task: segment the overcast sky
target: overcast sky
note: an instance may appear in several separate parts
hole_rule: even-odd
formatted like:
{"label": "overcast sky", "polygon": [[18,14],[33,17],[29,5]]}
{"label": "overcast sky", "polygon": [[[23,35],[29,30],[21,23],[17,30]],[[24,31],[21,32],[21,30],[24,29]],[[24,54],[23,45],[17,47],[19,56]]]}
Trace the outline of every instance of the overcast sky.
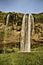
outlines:
{"label": "overcast sky", "polygon": [[0,0],[0,11],[10,12],[11,11],[19,12],[28,13],[36,13],[43,12],[43,0]]}

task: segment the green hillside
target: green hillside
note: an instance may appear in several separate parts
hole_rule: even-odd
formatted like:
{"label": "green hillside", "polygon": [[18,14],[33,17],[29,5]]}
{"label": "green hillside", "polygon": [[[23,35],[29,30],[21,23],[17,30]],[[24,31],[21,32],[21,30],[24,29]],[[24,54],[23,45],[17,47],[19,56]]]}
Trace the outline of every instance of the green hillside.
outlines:
{"label": "green hillside", "polygon": [[20,20],[23,16],[23,13],[19,13],[13,12],[7,12],[7,13],[5,12],[0,11],[0,23],[4,23],[5,21],[5,19],[7,15],[9,13],[12,14],[17,14]]}
{"label": "green hillside", "polygon": [[[23,13],[19,13],[13,12],[7,12],[9,13],[4,12],[0,11],[0,21],[2,24],[5,20],[5,18],[8,13],[17,14],[19,17],[20,18],[24,17],[23,16]],[[43,23],[43,11],[42,13],[34,14],[33,15],[35,20],[35,24],[36,23],[40,22]]]}
{"label": "green hillside", "polygon": [[0,23],[2,23],[6,20],[4,20],[7,13],[3,12],[0,11]]}
{"label": "green hillside", "polygon": [[35,22],[36,23],[43,23],[43,13],[39,13],[37,14],[33,14]]}

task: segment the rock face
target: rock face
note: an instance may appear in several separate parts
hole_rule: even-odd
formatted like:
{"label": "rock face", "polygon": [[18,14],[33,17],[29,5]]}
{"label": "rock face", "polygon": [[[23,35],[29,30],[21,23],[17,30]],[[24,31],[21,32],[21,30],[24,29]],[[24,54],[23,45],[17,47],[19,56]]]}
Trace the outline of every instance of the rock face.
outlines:
{"label": "rock face", "polygon": [[[38,23],[34,25],[34,19],[32,15],[30,14],[26,14],[23,16],[23,20],[21,24],[22,24],[21,28],[23,29],[21,30],[18,29],[21,27],[17,26],[20,24],[20,20],[18,25],[18,22],[16,22],[18,19],[19,18],[15,15],[11,17],[13,17],[12,20],[13,18],[12,22],[13,21],[11,26],[9,25],[9,21],[10,17],[9,19],[10,15],[8,14],[6,21],[6,25],[2,25],[4,24],[0,23],[0,30],[1,31],[0,34],[2,31],[2,34],[4,29],[4,36],[3,34],[4,40],[1,39],[0,43],[0,44],[4,43],[2,44],[6,43],[4,44],[11,43],[16,43],[20,42],[20,51],[23,52],[30,52],[30,50],[31,42],[30,42],[32,38],[33,42],[34,42],[34,40],[37,45],[36,41],[40,41],[43,42],[43,24]],[[1,34],[0,37],[1,38]],[[20,39],[21,37],[21,41]],[[31,27],[31,25],[32,25],[32,26]],[[13,27],[12,28],[12,26],[13,26]],[[32,28],[32,29],[31,30],[31,28]],[[35,31],[35,32],[34,33],[34,31]],[[21,35],[20,36],[20,34],[21,34]],[[33,44],[34,44],[35,43],[33,43]]]}

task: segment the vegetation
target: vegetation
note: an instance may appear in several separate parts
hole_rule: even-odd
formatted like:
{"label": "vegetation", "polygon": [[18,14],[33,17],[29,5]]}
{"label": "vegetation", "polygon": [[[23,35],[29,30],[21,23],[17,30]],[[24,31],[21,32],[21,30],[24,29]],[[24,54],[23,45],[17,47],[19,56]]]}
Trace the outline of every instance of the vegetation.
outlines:
{"label": "vegetation", "polygon": [[39,44],[31,49],[31,51],[34,51],[39,52],[43,51],[43,45],[42,42],[39,46]]}
{"label": "vegetation", "polygon": [[34,52],[26,53],[22,53],[18,52],[20,53],[16,53],[4,54],[0,54],[0,65],[42,65],[43,63],[43,52]]}
{"label": "vegetation", "polygon": [[4,37],[4,31],[0,31],[0,41],[3,41]]}
{"label": "vegetation", "polygon": [[[39,23],[37,22],[43,23],[43,12],[38,14],[33,14],[33,15],[35,19],[35,23]],[[0,21],[2,24],[5,20],[5,16],[6,17],[8,13],[0,11]],[[17,14],[20,20],[22,18],[24,14],[22,13],[10,12],[9,13],[13,14]]]}
{"label": "vegetation", "polygon": [[43,23],[43,11],[42,13],[34,14],[33,14],[35,21],[35,23]]}
{"label": "vegetation", "polygon": [[7,13],[3,12],[0,12],[0,23],[3,23],[5,20],[4,19]]}

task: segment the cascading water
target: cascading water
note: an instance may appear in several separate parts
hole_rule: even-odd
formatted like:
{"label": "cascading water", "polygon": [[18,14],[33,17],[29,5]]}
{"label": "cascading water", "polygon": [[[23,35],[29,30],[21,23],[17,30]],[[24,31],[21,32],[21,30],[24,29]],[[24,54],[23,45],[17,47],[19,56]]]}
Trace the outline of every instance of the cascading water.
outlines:
{"label": "cascading water", "polygon": [[30,43],[31,39],[31,34],[30,36],[31,30],[31,14],[29,14],[28,19],[28,40],[27,44],[28,42],[27,48],[27,52],[30,52],[30,47],[31,41]]}
{"label": "cascading water", "polygon": [[8,25],[9,18],[10,14],[8,14],[7,17],[6,23],[4,31],[4,54],[5,52],[5,44],[7,41],[7,37]]}
{"label": "cascading water", "polygon": [[28,15],[26,15],[25,26],[25,45],[24,43],[25,46],[24,47],[26,53],[28,50]]}
{"label": "cascading water", "polygon": [[6,41],[7,36],[8,24],[10,14],[8,14],[7,17],[5,28],[5,32],[4,30],[5,33],[4,38],[5,43]]}
{"label": "cascading water", "polygon": [[10,14],[7,15],[6,26],[8,26],[9,18]]}
{"label": "cascading water", "polygon": [[25,21],[26,26],[24,27],[26,27],[25,32],[26,33],[25,36],[25,52],[30,52],[30,37],[31,25],[31,21],[30,16],[32,15],[28,14],[30,15],[26,15],[26,23]]}
{"label": "cascading water", "polygon": [[21,50],[19,51],[24,52],[30,52],[30,48],[31,42],[30,43],[31,39],[31,22],[33,24],[33,28],[32,35],[34,31],[34,23],[33,19],[34,21],[32,14],[28,14],[30,15],[24,15],[23,19],[22,24],[21,37]]}
{"label": "cascading water", "polygon": [[21,52],[24,51],[24,47],[25,37],[25,19],[26,15],[25,14],[23,18],[22,25],[21,36],[21,41],[20,46],[21,44],[20,48],[21,46],[20,50]]}

